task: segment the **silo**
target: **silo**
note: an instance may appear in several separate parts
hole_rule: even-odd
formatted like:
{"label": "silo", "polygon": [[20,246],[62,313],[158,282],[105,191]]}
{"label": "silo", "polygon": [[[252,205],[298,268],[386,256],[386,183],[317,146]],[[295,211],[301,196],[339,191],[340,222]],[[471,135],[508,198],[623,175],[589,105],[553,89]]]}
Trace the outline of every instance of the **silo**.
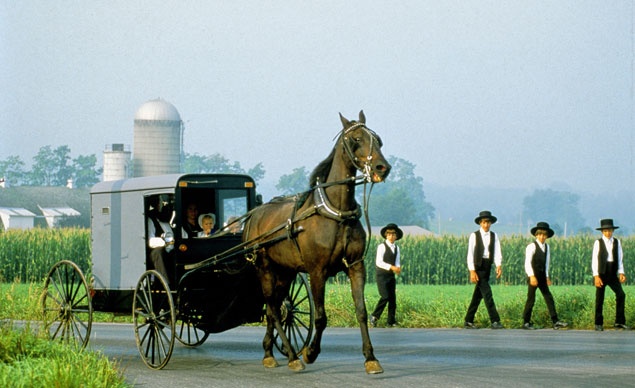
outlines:
{"label": "silo", "polygon": [[168,102],[161,99],[155,99],[145,103],[136,111],[134,122],[133,176],[137,177],[159,175],[181,172],[183,123],[178,112],[174,106]]}
{"label": "silo", "polygon": [[113,144],[111,145],[107,145],[103,155],[103,181],[111,181],[129,178],[131,175],[130,169],[131,165],[131,153],[129,147],[124,147],[124,144]]}

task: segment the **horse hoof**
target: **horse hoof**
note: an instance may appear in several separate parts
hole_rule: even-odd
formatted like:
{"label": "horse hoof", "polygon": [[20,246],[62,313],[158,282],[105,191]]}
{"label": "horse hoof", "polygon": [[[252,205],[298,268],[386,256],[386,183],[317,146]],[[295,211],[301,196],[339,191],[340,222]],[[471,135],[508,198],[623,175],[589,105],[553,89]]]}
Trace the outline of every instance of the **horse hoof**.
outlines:
{"label": "horse hoof", "polygon": [[305,366],[301,360],[297,359],[296,360],[290,361],[288,365],[289,369],[290,369],[293,371],[297,372],[301,371],[305,369]]}
{"label": "horse hoof", "polygon": [[306,346],[302,351],[302,355],[304,362],[308,363],[306,364],[311,364],[315,361],[317,357],[311,357],[311,355],[309,355],[309,350]]}
{"label": "horse hoof", "polygon": [[379,374],[384,372],[384,371],[380,364],[378,360],[375,360],[371,361],[366,361],[365,364],[366,373],[369,374]]}
{"label": "horse hoof", "polygon": [[265,357],[263,360],[263,366],[266,368],[275,368],[279,366],[279,365],[275,358],[273,357]]}

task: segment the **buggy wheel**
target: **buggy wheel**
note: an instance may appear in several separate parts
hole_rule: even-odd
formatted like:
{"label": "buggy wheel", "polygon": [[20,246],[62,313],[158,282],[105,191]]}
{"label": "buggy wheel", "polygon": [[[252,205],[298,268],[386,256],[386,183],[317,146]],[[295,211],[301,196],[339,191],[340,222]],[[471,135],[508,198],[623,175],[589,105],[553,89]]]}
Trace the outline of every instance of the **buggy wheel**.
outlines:
{"label": "buggy wheel", "polygon": [[171,292],[166,280],[157,271],[151,270],[145,272],[138,281],[134,295],[132,310],[136,343],[143,361],[150,369],[161,369],[167,365],[172,353],[174,345],[175,321],[175,310]]}
{"label": "buggy wheel", "polygon": [[180,315],[177,319],[175,327],[177,340],[183,344],[190,347],[196,347],[204,343],[208,337],[210,333],[198,328],[193,321],[193,317],[189,315]]}
{"label": "buggy wheel", "polygon": [[41,300],[43,311],[44,326],[52,339],[56,339],[66,342],[74,341],[83,349],[88,343],[92,325],[92,307],[91,298],[86,280],[78,266],[70,261],[64,260],[55,264],[48,273],[44,287]]}
{"label": "buggy wheel", "polygon": [[[281,311],[282,326],[285,334],[296,351],[300,354],[304,348],[308,346],[310,341],[314,326],[314,303],[308,279],[304,273],[299,273],[291,284],[288,294],[282,302]],[[283,355],[287,355],[278,332],[274,333],[274,343],[276,347]]]}

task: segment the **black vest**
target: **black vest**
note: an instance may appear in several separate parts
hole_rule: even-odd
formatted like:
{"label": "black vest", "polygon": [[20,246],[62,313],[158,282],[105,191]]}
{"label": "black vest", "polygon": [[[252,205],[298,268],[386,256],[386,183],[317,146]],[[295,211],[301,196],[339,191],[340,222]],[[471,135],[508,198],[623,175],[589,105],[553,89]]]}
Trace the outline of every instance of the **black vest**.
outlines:
{"label": "black vest", "polygon": [[545,243],[545,251],[543,252],[538,243],[539,242],[534,242],[535,246],[535,252],[531,262],[532,268],[534,272],[534,276],[542,278],[546,278],[546,260],[547,254],[549,250],[549,246]]}
{"label": "black vest", "polygon": [[159,222],[155,217],[151,217],[150,219],[154,225],[155,229],[155,236],[153,237],[161,237],[161,236],[164,232],[162,227]]}
{"label": "black vest", "polygon": [[[396,260],[399,247],[395,245],[395,250],[394,254],[393,252],[386,242],[384,242],[385,250],[383,258],[383,261],[393,266],[396,264]],[[393,272],[392,271],[388,271],[382,268],[377,267],[376,270],[377,274],[393,274]]]}
{"label": "black vest", "polygon": [[[600,238],[598,241],[600,242],[599,246],[598,261],[598,273],[602,275],[606,274],[608,265],[608,258],[609,256],[607,248],[603,238]],[[615,274],[617,274],[618,266],[618,251],[619,239],[613,238],[612,252]]]}
{"label": "black vest", "polygon": [[[483,262],[484,243],[479,229],[474,233],[476,238],[475,242],[476,242],[474,250],[474,262],[476,270],[481,269]],[[490,243],[488,247],[489,255],[490,265],[494,258],[495,250],[495,240],[496,236],[494,232],[490,231]]]}

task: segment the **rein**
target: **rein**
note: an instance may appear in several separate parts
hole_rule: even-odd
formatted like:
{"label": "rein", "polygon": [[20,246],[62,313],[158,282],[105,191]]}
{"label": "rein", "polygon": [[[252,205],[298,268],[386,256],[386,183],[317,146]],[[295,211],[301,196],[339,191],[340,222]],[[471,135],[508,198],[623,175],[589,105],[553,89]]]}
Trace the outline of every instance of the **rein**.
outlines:
{"label": "rein", "polygon": [[[303,255],[296,240],[297,235],[305,230],[301,227],[294,228],[294,224],[317,214],[341,223],[354,220],[359,220],[363,214],[369,238],[366,243],[365,252],[369,249],[371,230],[368,209],[372,189],[374,185],[371,174],[372,151],[375,143],[380,144],[375,132],[366,127],[364,123],[355,123],[346,129],[342,130],[340,134],[345,151],[354,167],[363,174],[336,181],[321,183],[318,178],[315,185],[300,195],[297,194],[291,197],[296,204],[293,209],[290,217],[283,223],[263,234],[243,242],[229,250],[197,263],[186,265],[185,270],[195,269],[219,263],[227,258],[247,250],[253,252],[261,248],[278,242],[285,239],[293,240],[301,256]],[[354,182],[355,186],[364,184],[363,205],[363,213],[358,204],[353,210],[341,211],[333,206],[326,195],[325,188]],[[346,136],[350,131],[360,126],[370,138],[368,154],[361,166],[353,151]],[[313,192],[314,205],[299,214],[295,213],[310,193]],[[364,253],[359,260],[349,263],[344,256],[342,262],[346,269],[364,260]],[[251,217],[253,210],[233,222],[244,222]],[[348,244],[348,235],[350,226],[346,225],[346,232],[344,253]],[[285,228],[287,233],[283,236],[271,237],[275,234]],[[371,183],[370,190],[367,183]]]}

